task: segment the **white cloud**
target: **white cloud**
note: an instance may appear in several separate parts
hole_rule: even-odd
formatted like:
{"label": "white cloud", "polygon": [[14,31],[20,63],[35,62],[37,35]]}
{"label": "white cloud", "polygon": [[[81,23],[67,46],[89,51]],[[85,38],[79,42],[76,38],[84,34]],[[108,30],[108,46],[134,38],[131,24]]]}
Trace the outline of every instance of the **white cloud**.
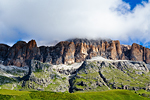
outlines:
{"label": "white cloud", "polygon": [[[146,38],[150,35],[150,3],[146,4],[145,3],[145,7],[138,5],[131,14],[131,12],[126,13],[130,6],[120,0],[0,0],[0,42],[5,42],[5,41],[21,39],[25,40],[36,39],[40,45],[42,44],[46,44],[54,40],[64,40],[69,38],[78,37],[96,38],[99,37],[105,38],[105,37],[113,39],[125,40],[132,39],[138,39],[145,42],[149,42],[150,39]],[[119,7],[122,12],[114,10]],[[19,32],[19,36],[17,32]],[[121,13],[124,12],[124,14]]]}

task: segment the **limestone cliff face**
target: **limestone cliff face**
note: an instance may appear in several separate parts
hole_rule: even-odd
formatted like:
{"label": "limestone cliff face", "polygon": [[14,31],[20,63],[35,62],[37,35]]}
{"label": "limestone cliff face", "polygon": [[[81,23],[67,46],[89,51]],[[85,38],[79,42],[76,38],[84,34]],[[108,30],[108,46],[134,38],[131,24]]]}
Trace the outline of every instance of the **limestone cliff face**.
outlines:
{"label": "limestone cliff face", "polygon": [[117,57],[118,59],[122,59],[122,51],[120,43],[117,39],[115,42]]}
{"label": "limestone cliff face", "polygon": [[121,59],[122,60],[130,60],[130,58],[131,46],[129,45],[121,45],[122,52]]}
{"label": "limestone cliff face", "polygon": [[23,41],[19,41],[11,47],[10,48],[7,53],[6,58],[6,60],[4,62],[5,65],[9,65],[24,66],[25,65],[24,60],[24,59],[26,55],[25,53],[26,49],[26,42]]}
{"label": "limestone cliff face", "polygon": [[74,58],[75,52],[75,44],[72,42],[70,42],[64,52],[64,58],[63,56],[64,60],[64,64],[73,64],[75,61],[75,56]]}
{"label": "limestone cliff face", "polygon": [[5,58],[8,51],[10,47],[9,46],[4,44],[0,44],[0,59],[2,62]]}
{"label": "limestone cliff face", "polygon": [[40,54],[40,49],[38,48],[35,40],[30,40],[32,41],[29,41],[26,48],[27,48],[26,55],[26,59],[34,59],[34,57],[38,58]]}
{"label": "limestone cliff face", "polygon": [[145,61],[146,63],[150,63],[150,52],[149,54],[150,50],[150,49],[144,47],[135,43],[133,43],[131,48],[131,52],[130,56],[131,54],[130,58],[131,60],[138,61]]}
{"label": "limestone cliff face", "polygon": [[150,49],[144,47],[144,52],[143,56],[144,56],[143,60],[147,63],[150,63]]}
{"label": "limestone cliff face", "polygon": [[135,60],[139,61],[143,61],[143,47],[137,44],[133,43],[131,49],[131,58],[130,59],[135,61]]}
{"label": "limestone cliff face", "polygon": [[35,40],[32,40],[27,43],[23,41],[19,41],[11,47],[8,46],[4,44],[0,44],[0,61],[4,61],[3,64],[6,65],[15,65],[19,67],[26,66],[30,65],[30,62],[32,59],[41,61],[42,62],[46,62],[52,64],[57,64],[55,65],[62,64],[73,64],[74,62],[78,62],[85,61],[85,59],[89,59],[96,56],[101,56],[108,59],[119,60],[128,60],[139,61],[143,61],[147,63],[150,63],[150,51],[149,49],[135,43],[132,44],[132,46],[126,45],[120,45],[120,43],[117,39],[116,41],[110,40],[98,40],[78,39],[70,39],[72,40],[62,41],[60,42],[54,46],[50,47],[42,46],[41,47],[37,47],[37,44]]}
{"label": "limestone cliff face", "polygon": [[35,40],[32,40],[27,43],[23,41],[19,41],[11,47],[8,49],[7,48],[7,52],[4,58],[5,58],[4,61],[4,65],[14,65],[19,67],[23,66],[27,66],[25,65],[29,64],[30,60],[35,58],[36,57],[40,55],[40,53],[39,48],[38,48],[36,43]]}

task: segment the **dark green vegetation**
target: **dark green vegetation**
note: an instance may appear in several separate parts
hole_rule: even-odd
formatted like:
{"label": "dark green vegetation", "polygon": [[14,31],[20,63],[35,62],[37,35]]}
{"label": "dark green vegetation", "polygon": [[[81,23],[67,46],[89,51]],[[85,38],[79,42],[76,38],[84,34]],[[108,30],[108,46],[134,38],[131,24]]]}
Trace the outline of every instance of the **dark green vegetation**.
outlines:
{"label": "dark green vegetation", "polygon": [[40,91],[29,92],[27,91],[22,91],[6,90],[0,90],[0,100],[149,100],[149,98],[143,97],[137,94],[133,91],[125,90],[113,90],[98,92],[90,92],[80,93],[82,92],[78,93],[66,93],[56,92]]}

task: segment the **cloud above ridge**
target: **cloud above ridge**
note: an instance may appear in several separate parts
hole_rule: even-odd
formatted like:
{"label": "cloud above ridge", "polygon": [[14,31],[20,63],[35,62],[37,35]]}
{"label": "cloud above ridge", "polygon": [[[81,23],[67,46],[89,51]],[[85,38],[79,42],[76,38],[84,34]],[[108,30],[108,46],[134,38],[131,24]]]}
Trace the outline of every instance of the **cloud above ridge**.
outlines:
{"label": "cloud above ridge", "polygon": [[43,45],[43,44],[47,45],[51,42],[55,40],[65,40],[69,38],[79,37],[82,38],[100,38],[98,37],[105,38],[118,39],[123,41],[136,40],[141,41],[145,44],[150,41],[149,34],[150,36],[150,3],[144,3],[142,7],[142,5],[138,5],[130,12],[130,5],[126,3],[121,0],[103,0],[105,1],[99,0],[12,0],[0,0],[0,42],[14,42],[18,40],[25,40],[36,39],[39,45]]}

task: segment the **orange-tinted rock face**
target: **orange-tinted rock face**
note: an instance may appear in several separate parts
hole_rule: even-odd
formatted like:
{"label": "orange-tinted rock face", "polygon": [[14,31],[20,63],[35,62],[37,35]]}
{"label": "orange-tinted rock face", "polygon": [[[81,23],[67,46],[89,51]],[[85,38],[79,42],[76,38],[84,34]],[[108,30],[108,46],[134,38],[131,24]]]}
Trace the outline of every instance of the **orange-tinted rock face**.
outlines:
{"label": "orange-tinted rock face", "polygon": [[119,58],[121,56],[122,52],[121,46],[119,41],[117,40],[115,41],[113,42],[115,42],[117,54],[119,55]]}
{"label": "orange-tinted rock face", "polygon": [[84,61],[87,56],[88,55],[87,50],[86,44],[80,43],[78,43],[78,45],[77,43],[75,47],[76,49],[74,57],[75,55],[75,62],[79,62]]}
{"label": "orange-tinted rock face", "polygon": [[34,40],[32,40],[28,42],[27,47],[29,49],[33,49],[31,48],[37,47],[36,41]]}
{"label": "orange-tinted rock face", "polygon": [[147,63],[150,63],[150,49],[146,48],[144,48],[144,55],[145,59],[143,60]]}
{"label": "orange-tinted rock face", "polygon": [[40,55],[40,53],[39,49],[36,44],[35,40],[32,40],[28,43],[27,43],[23,41],[19,41],[11,47],[7,53],[6,59],[7,58],[4,62],[5,65],[11,65],[20,66],[18,67],[22,66],[26,66],[26,65],[28,62],[29,61],[32,59],[33,59],[38,55]]}
{"label": "orange-tinted rock face", "polygon": [[74,54],[75,56],[75,44],[73,42],[69,43],[69,44],[65,50],[64,55],[64,64],[73,64],[75,61]]}
{"label": "orange-tinted rock face", "polygon": [[11,47],[8,46],[3,44],[0,44],[0,60],[4,60],[4,64],[6,65],[10,65],[23,66],[30,65],[31,58],[32,59],[39,60],[43,62],[47,62],[53,64],[72,64],[76,62],[80,62],[86,60],[84,59],[91,58],[97,56],[101,56],[108,59],[114,59],[126,60],[143,61],[147,63],[150,63],[150,50],[147,48],[146,48],[134,43],[132,46],[126,45],[120,45],[120,43],[118,40],[114,41],[100,41],[83,39],[74,39],[76,40],[69,41],[65,41],[59,42],[56,46],[50,47],[40,46],[42,47],[37,47],[36,41],[34,40],[32,40],[27,43],[23,41],[20,41],[15,44]]}
{"label": "orange-tinted rock face", "polygon": [[142,46],[135,43],[133,43],[131,48],[130,59],[134,61],[143,61],[147,63],[150,63],[150,49],[148,48],[146,48]]}
{"label": "orange-tinted rock face", "polygon": [[102,42],[102,49],[101,47],[102,51],[105,51],[105,44],[106,43]]}
{"label": "orange-tinted rock face", "polygon": [[26,47],[27,53],[26,51],[27,56],[26,54],[26,59],[33,59],[37,56],[40,55],[40,51],[39,48],[38,48],[35,40],[30,40],[32,41],[29,41]]}
{"label": "orange-tinted rock face", "polygon": [[111,55],[111,59],[116,59],[117,56],[116,45],[114,41],[112,41],[111,45],[110,43],[110,47],[111,51],[110,49]]}
{"label": "orange-tinted rock face", "polygon": [[26,42],[22,41],[20,41],[18,42],[12,46],[8,52],[6,58],[7,56],[7,60],[3,63],[6,65],[12,65],[21,66],[21,62],[24,63],[24,61],[25,60],[19,59],[23,57],[24,59],[26,55],[24,55],[25,53],[24,54],[24,49],[22,48],[26,47]]}
{"label": "orange-tinted rock face", "polygon": [[143,61],[143,47],[135,43],[133,43],[131,49],[131,55],[130,53],[131,57],[130,59],[134,61]]}

